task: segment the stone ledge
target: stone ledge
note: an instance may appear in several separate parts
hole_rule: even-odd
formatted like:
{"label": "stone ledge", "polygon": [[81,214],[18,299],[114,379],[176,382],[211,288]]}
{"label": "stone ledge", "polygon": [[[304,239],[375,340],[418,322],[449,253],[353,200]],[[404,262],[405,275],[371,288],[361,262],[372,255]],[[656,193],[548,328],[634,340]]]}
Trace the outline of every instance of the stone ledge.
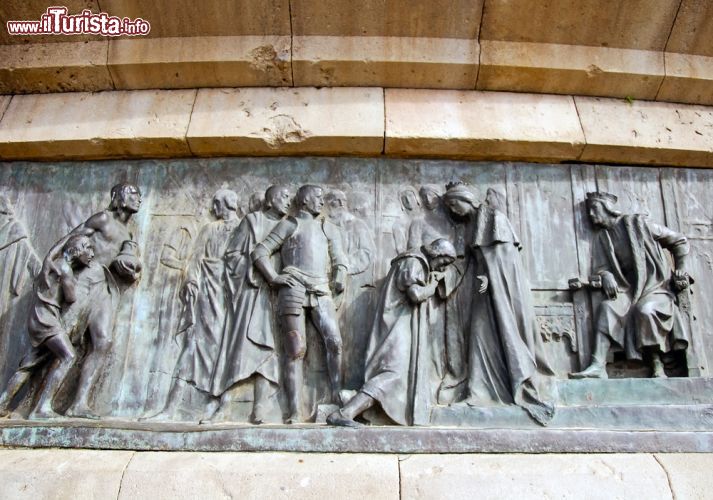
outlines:
{"label": "stone ledge", "polygon": [[535,161],[567,161],[578,157],[584,145],[584,139],[572,98],[563,96],[484,92],[398,90],[387,90],[385,98],[386,120],[386,154],[401,156],[436,156],[509,160],[519,158],[528,158]]}
{"label": "stone ledge", "polygon": [[713,431],[642,431],[538,428],[534,429],[476,429],[441,427],[399,427],[377,426],[358,429],[335,428],[317,424],[252,426],[244,424],[227,424],[201,425],[185,423],[157,424],[117,420],[102,422],[70,419],[56,422],[0,421],[0,447],[69,448],[216,452],[237,451],[263,452],[268,451],[340,453],[583,453],[713,453]]}
{"label": "stone ledge", "polygon": [[108,90],[114,87],[106,65],[108,46],[109,42],[104,40],[79,42],[38,43],[19,45],[0,45],[0,93],[35,93]]}
{"label": "stone ledge", "polygon": [[481,43],[481,57],[477,88],[481,90],[491,90],[624,97],[653,100],[664,77],[664,61],[662,52],[555,44],[485,41]]}
{"label": "stone ledge", "polygon": [[185,137],[195,97],[196,90],[174,90],[170,91],[145,91],[53,94],[18,96],[13,97],[0,123],[0,159],[39,159],[43,160],[154,156],[158,157],[187,156],[189,152]]}
{"label": "stone ledge", "polygon": [[317,88],[273,89],[204,89],[198,91],[187,139],[192,152],[199,156],[250,155],[321,154],[381,155],[383,147],[383,90],[371,88]]}
{"label": "stone ledge", "polygon": [[713,106],[693,105],[587,97],[497,92],[353,87],[315,88],[260,88],[118,91],[111,92],[0,96],[0,112],[7,107],[0,121],[0,158],[4,160],[35,159],[49,161],[67,159],[293,155],[313,155],[423,157],[542,162],[584,162],[713,167]]}
{"label": "stone ledge", "polygon": [[666,69],[666,74],[656,99],[660,101],[665,101],[700,104],[713,105],[713,57],[700,56],[672,53],[665,53]]}
{"label": "stone ledge", "polygon": [[650,164],[699,167],[713,167],[713,107],[654,102],[647,102],[597,98],[574,97],[586,140],[586,145],[579,160],[587,162]]}
{"label": "stone ledge", "polygon": [[240,36],[236,37],[194,37],[127,39],[112,40],[109,45],[108,65],[116,89],[221,87],[290,86],[292,82],[290,63],[290,37],[269,36]]}
{"label": "stone ledge", "polygon": [[479,48],[476,40],[435,38],[295,36],[293,40],[293,66],[295,85],[300,86],[367,86],[421,88],[474,89],[478,70]]}

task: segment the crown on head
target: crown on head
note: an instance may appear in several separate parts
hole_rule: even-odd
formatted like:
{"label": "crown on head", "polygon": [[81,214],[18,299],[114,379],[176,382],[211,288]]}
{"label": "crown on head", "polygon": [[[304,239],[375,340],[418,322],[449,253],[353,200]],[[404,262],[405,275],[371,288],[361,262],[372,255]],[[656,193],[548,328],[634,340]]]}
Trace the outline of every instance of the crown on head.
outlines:
{"label": "crown on head", "polygon": [[618,201],[618,197],[610,193],[597,191],[598,192],[588,192],[586,195],[588,201],[599,201],[611,203],[615,203]]}

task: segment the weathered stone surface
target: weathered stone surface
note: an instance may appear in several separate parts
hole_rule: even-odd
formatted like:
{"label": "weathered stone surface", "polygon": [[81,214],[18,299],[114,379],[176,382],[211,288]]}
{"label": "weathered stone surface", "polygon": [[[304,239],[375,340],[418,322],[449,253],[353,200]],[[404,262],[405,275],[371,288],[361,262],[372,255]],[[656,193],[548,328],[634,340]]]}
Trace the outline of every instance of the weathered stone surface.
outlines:
{"label": "weathered stone surface", "polygon": [[273,498],[297,498],[322,499],[330,497],[347,498],[374,498],[399,499],[399,476],[396,456],[372,455],[289,454],[281,453],[249,454],[221,453],[217,454],[179,453],[140,453],[134,458],[126,471],[119,499],[139,498],[178,499],[213,498],[227,496],[246,499]]}
{"label": "weathered stone surface", "polygon": [[98,0],[69,0],[54,3],[41,0],[4,0],[0,4],[0,20],[2,20],[2,28],[0,32],[0,44],[50,43],[57,42],[73,42],[89,40],[103,40],[102,36],[82,35],[63,36],[47,35],[27,36],[9,35],[5,27],[5,22],[9,20],[30,21],[39,20],[40,16],[45,13],[48,6],[55,5],[67,6],[69,14],[76,14],[81,13],[83,9],[88,9],[95,13],[100,11]]}
{"label": "weathered stone surface", "polygon": [[151,23],[150,37],[208,36],[273,35],[290,35],[289,0],[273,0],[257,2],[249,0],[238,0],[227,2],[220,0],[204,0],[197,2],[190,0],[159,0],[151,2],[137,2],[133,0],[101,0],[101,7],[107,12],[114,16],[134,18],[140,17]]}
{"label": "weathered stone surface", "polygon": [[138,156],[184,156],[189,154],[185,136],[196,91],[192,90],[174,91],[146,91],[56,94],[24,96],[14,96],[0,123],[0,157],[7,159],[42,158],[96,158]]}
{"label": "weathered stone surface", "polygon": [[575,101],[587,142],[580,160],[591,162],[601,161],[623,163],[642,163],[708,167],[713,166],[713,110],[708,107],[667,103],[634,101],[630,103],[624,100],[582,97],[575,97]]}
{"label": "weathered stone surface", "polygon": [[630,96],[643,99],[654,99],[664,76],[663,53],[651,51],[555,44],[490,41],[483,41],[481,47],[480,69],[477,89],[584,95],[598,95],[623,97]]}
{"label": "weathered stone surface", "polygon": [[713,57],[713,3],[706,0],[682,0],[680,8],[668,42],[666,46],[666,51],[673,52],[693,54]]}
{"label": "weathered stone surface", "polygon": [[426,0],[406,1],[396,1],[370,0],[359,2],[352,2],[348,0],[293,0],[291,4],[292,24],[295,35],[352,36],[385,36],[454,38],[477,39],[484,0],[474,0],[430,1]]}
{"label": "weathered stone surface", "polygon": [[22,499],[38,499],[42,498],[65,499],[97,499],[116,498],[120,489],[122,474],[134,453],[129,451],[85,450],[0,450],[0,481],[3,498]]}
{"label": "weathered stone surface", "polygon": [[313,88],[283,89],[199,89],[187,138],[192,152],[197,155],[251,155],[310,154],[380,154],[383,147],[383,90],[370,88],[343,88],[317,89]]}
{"label": "weathered stone surface", "polygon": [[713,101],[713,57],[674,53],[665,53],[666,65],[666,75],[657,96],[657,100],[712,105]]}
{"label": "weathered stone surface", "polygon": [[37,93],[72,91],[92,91],[113,89],[112,81],[106,66],[108,41],[95,41],[59,43],[44,43],[0,45],[0,93]]}
{"label": "weathered stone surface", "polygon": [[110,41],[108,65],[117,89],[267,86],[291,85],[292,81],[290,65],[290,37],[281,36],[225,36],[221,37],[187,37],[119,39]]}
{"label": "weathered stone surface", "polygon": [[296,86],[366,86],[427,88],[474,89],[476,80],[479,52],[477,42],[463,39],[387,37],[346,37],[298,36],[293,39],[293,63]]}
{"label": "weathered stone surface", "polygon": [[576,158],[583,148],[583,137],[572,97],[507,93],[415,90],[386,90],[386,153],[395,155],[444,156],[479,158],[558,160]]}
{"label": "weathered stone surface", "polygon": [[489,0],[484,9],[480,40],[499,40],[599,46],[648,50],[663,50],[679,6],[680,0],[633,0],[623,3],[616,0],[594,0],[583,2],[576,0],[553,0],[545,2],[533,2],[526,0]]}
{"label": "weathered stone surface", "polygon": [[584,496],[594,499],[631,498],[670,499],[671,495],[665,474],[651,455],[552,455],[543,456],[509,455],[489,456],[479,455],[425,455],[400,458],[402,498],[443,498],[472,497],[477,491],[477,497],[485,499],[508,498],[568,498],[575,499]]}
{"label": "weathered stone surface", "polygon": [[12,98],[12,96],[6,95],[0,95],[0,122]]}
{"label": "weathered stone surface", "polygon": [[713,455],[707,454],[656,454],[655,458],[664,469],[668,477],[670,488],[675,499],[713,499],[713,492],[710,487],[710,471],[713,464]]}

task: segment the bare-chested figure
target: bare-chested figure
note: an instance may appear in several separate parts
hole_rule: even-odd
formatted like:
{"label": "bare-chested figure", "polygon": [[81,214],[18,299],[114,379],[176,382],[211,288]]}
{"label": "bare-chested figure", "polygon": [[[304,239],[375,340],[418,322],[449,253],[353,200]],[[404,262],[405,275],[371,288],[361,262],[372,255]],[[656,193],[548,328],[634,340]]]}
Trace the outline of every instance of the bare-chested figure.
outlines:
{"label": "bare-chested figure", "polygon": [[[138,280],[142,267],[138,257],[137,246],[127,226],[131,216],[140,209],[141,195],[137,187],[131,184],[119,184],[111,189],[111,202],[108,209],[93,215],[56,243],[45,257],[42,270],[36,281],[36,299],[28,321],[28,332],[35,349],[22,360],[20,367],[0,399],[0,413],[6,413],[13,398],[28,381],[35,369],[44,363],[43,349],[52,353],[61,362],[72,362],[77,356],[68,331],[77,328],[64,326],[66,338],[59,334],[55,312],[48,313],[48,305],[57,299],[54,295],[62,293],[60,306],[67,301],[67,288],[61,283],[68,275],[66,254],[68,244],[77,236],[85,236],[93,254],[92,265],[85,265],[86,304],[82,310],[83,320],[76,323],[87,325],[77,334],[79,342],[85,330],[89,331],[91,344],[81,370],[77,391],[72,404],[64,415],[85,418],[98,418],[89,407],[88,399],[92,388],[101,374],[101,367],[111,347],[114,313],[118,304],[119,282],[129,283]],[[31,415],[36,418],[50,418],[57,415],[52,408],[52,400],[63,379],[63,369],[50,374],[37,406]],[[79,266],[80,258],[71,261],[71,266]]]}

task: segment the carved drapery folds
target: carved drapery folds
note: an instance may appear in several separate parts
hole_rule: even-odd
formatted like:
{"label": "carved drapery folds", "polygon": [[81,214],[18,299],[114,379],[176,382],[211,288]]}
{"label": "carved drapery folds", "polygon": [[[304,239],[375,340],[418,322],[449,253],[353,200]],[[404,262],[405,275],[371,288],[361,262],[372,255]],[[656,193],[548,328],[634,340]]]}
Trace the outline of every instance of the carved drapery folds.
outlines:
{"label": "carved drapery folds", "polygon": [[[48,165],[8,164],[2,174],[7,191],[0,196],[0,258],[4,259],[0,310],[13,326],[1,331],[3,379],[0,413],[16,419],[115,418],[153,422],[326,423],[351,427],[373,424],[477,426],[517,420],[532,425],[557,425],[560,410],[567,414],[572,395],[623,379],[707,376],[707,354],[713,347],[705,332],[713,326],[713,314],[700,309],[701,300],[713,292],[710,186],[711,172],[582,166],[537,166],[394,160],[322,159],[157,161],[139,165],[93,164],[82,183],[72,169],[50,172]],[[68,199],[87,201],[72,212],[93,214],[69,232],[61,228]],[[666,395],[650,388],[642,389],[651,404],[667,405]],[[99,193],[116,183],[106,198]],[[51,189],[38,188],[41,178]]]}

